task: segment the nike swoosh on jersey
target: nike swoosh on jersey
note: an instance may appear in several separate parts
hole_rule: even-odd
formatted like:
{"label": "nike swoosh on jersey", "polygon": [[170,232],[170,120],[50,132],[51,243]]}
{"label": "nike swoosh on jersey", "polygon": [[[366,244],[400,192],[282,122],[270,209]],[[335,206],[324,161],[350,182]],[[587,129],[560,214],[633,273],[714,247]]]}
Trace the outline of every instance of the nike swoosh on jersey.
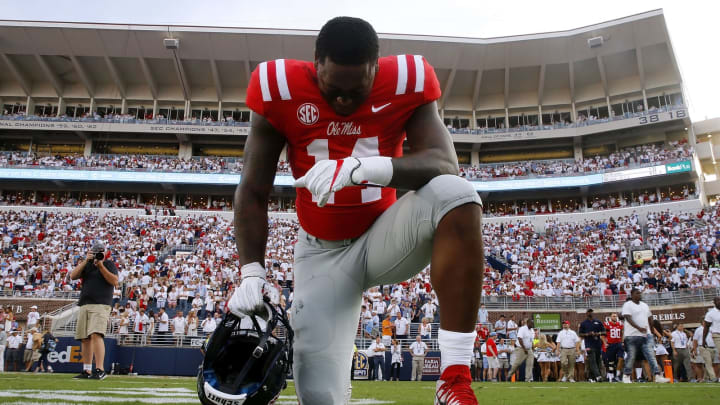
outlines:
{"label": "nike swoosh on jersey", "polygon": [[374,113],[376,113],[385,108],[389,106],[392,103],[389,103],[376,107],[373,105],[371,105],[371,111]]}

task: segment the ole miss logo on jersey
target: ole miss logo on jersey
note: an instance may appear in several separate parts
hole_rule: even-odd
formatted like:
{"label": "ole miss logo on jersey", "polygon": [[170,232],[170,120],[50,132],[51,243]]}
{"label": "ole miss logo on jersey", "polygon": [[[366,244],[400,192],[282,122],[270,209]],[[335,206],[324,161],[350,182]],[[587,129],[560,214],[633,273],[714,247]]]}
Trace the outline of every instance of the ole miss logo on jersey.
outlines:
{"label": "ole miss logo on jersey", "polygon": [[[419,55],[397,55],[379,58],[378,68],[369,98],[351,116],[340,116],[327,104],[318,87],[314,63],[304,61],[280,59],[260,63],[253,73],[248,87],[246,103],[251,110],[267,119],[275,129],[286,137],[288,144],[288,158],[294,178],[300,177],[320,160],[378,156],[397,157],[402,155],[402,144],[405,138],[405,124],[418,107],[440,98],[439,84],[433,68]],[[356,186],[346,188],[332,194],[325,207],[318,207],[311,194],[305,188],[297,189],[297,213],[302,227],[309,233],[319,238],[333,240],[356,238],[366,231],[379,215],[396,201],[395,189]]]}

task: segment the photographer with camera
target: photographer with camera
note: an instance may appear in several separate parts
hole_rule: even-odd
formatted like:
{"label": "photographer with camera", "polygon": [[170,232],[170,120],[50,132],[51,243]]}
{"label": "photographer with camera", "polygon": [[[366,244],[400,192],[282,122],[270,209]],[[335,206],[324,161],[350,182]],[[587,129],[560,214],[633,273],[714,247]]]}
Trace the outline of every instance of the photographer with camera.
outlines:
{"label": "photographer with camera", "polygon": [[[107,327],[110,313],[114,287],[118,285],[118,272],[114,262],[105,259],[105,245],[100,242],[95,242],[92,246],[91,251],[84,260],[79,262],[70,275],[71,280],[82,279],[82,289],[78,304],[79,308],[75,338],[82,341],[82,355],[83,371],[73,378],[82,379],[94,379],[103,380],[106,376],[104,369],[104,360],[105,352],[104,337]],[[95,361],[96,369],[92,369],[93,357]]]}

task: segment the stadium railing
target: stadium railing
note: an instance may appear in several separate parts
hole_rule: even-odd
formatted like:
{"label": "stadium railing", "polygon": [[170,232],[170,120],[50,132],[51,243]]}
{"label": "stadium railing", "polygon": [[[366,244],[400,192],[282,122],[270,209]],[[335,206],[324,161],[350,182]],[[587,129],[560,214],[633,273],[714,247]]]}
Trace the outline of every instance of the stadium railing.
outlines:
{"label": "stadium railing", "polygon": [[[588,308],[620,308],[626,300],[627,295],[614,295],[610,296],[566,297],[523,297],[518,300],[511,297],[493,297],[483,296],[483,302],[488,310],[584,310]],[[111,321],[108,326],[106,337],[117,339],[119,345],[162,347],[200,347],[209,334],[199,330],[193,335],[177,335],[170,332],[165,334],[157,332],[157,323],[152,334],[138,333],[132,332],[133,328],[132,321],[128,327],[129,333],[120,335],[117,323]],[[662,293],[644,294],[642,300],[652,307],[666,305],[697,303],[703,302],[708,303],[715,297],[720,295],[720,288],[705,288]],[[52,331],[55,336],[73,336],[76,328],[76,318],[57,327],[53,325]],[[415,340],[420,323],[411,323],[409,327],[409,339],[401,339],[397,341],[406,349]],[[366,350],[375,339],[358,333],[355,338],[355,343],[359,350]],[[438,323],[432,323],[432,331],[431,338],[423,340],[428,346],[430,350],[438,350],[437,339]],[[54,312],[57,314],[72,309],[73,303]],[[284,337],[284,330],[279,327],[276,331],[277,337]],[[50,326],[46,318],[44,326]]]}
{"label": "stadium railing", "polygon": [[79,291],[56,291],[39,293],[38,291],[30,290],[17,291],[13,290],[4,289],[0,291],[0,298],[16,298],[39,299],[77,299],[81,296]]}
{"label": "stadium railing", "polygon": [[[98,116],[86,117],[69,117],[65,116],[55,117],[44,117],[33,115],[14,115],[0,115],[0,120],[33,121],[68,122],[107,123],[132,124],[192,125],[207,126],[231,126],[248,127],[251,123],[240,121],[204,121],[199,119],[189,120],[174,120],[163,118],[144,119],[121,117],[106,118]],[[678,105],[668,105],[641,112],[631,113],[605,118],[589,119],[572,123],[556,123],[549,125],[526,125],[510,128],[485,128],[473,129],[467,128],[457,129],[451,128],[450,133],[455,134],[472,134],[507,133],[529,131],[541,131],[568,128],[574,128],[590,126],[615,121],[639,117],[647,115],[687,108],[684,104]]]}
{"label": "stadium railing", "polygon": [[21,121],[37,121],[62,122],[108,123],[129,124],[152,124],[175,125],[189,125],[212,126],[228,126],[249,127],[251,123],[247,122],[231,120],[232,121],[204,121],[199,119],[189,120],[174,120],[165,118],[145,119],[121,117],[113,118],[106,118],[98,116],[90,117],[69,117],[65,116],[55,117],[45,117],[33,115],[0,115],[0,120]]}
{"label": "stadium railing", "polygon": [[459,129],[449,128],[450,134],[468,134],[472,135],[502,133],[508,133],[530,131],[541,131],[568,128],[576,128],[590,126],[615,121],[634,118],[654,114],[688,108],[686,106],[682,105],[668,105],[646,111],[633,113],[629,112],[621,115],[605,118],[587,119],[582,121],[571,123],[563,123],[559,122],[549,125],[545,124],[541,125],[522,125],[510,128],[480,128],[476,129],[464,128]]}
{"label": "stadium railing", "polygon": [[[566,296],[556,297],[534,297],[523,296],[519,297],[505,296],[482,296],[482,302],[488,310],[580,310],[590,308],[618,308],[622,306],[629,295],[610,295],[579,297]],[[715,297],[720,295],[720,288],[704,288],[702,289],[690,289],[682,291],[678,291],[643,294],[643,301],[650,306],[656,306],[706,302],[710,302]]]}

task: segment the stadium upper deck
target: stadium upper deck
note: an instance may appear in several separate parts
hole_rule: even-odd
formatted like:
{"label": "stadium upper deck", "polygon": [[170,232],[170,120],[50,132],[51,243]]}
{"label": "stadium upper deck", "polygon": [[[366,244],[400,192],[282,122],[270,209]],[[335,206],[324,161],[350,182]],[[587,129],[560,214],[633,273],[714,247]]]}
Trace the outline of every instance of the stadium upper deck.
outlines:
{"label": "stadium upper deck", "polygon": [[[316,31],[173,26],[123,25],[58,22],[0,21],[0,102],[7,115],[0,118],[0,150],[92,153],[177,155],[182,158],[203,155],[241,156],[250,115],[243,98],[250,73],[261,61],[278,58],[311,58]],[[453,135],[461,164],[474,164],[551,159],[585,159],[641,144],[666,143],[686,138],[691,146],[695,144],[682,90],[682,82],[661,9],[567,31],[485,39],[381,34],[381,55],[406,53],[423,54],[435,67],[444,93],[438,105]],[[480,192],[548,188],[547,182],[531,183],[529,187],[496,183]],[[605,179],[591,182],[587,178],[561,181],[575,195],[580,187],[605,183]],[[237,177],[221,181],[201,179],[200,183],[235,185]],[[177,40],[177,46],[165,46],[168,37]],[[47,180],[73,181],[62,176]],[[684,176],[680,182],[692,181],[694,176]],[[614,182],[626,177],[609,175]]]}
{"label": "stadium upper deck", "polygon": [[[262,61],[279,58],[312,58],[315,31],[174,26],[123,25],[57,22],[0,21],[0,69],[8,73],[0,77],[0,97],[4,106],[24,105],[28,114],[58,113],[73,116],[89,111],[124,113],[138,117],[162,115],[174,119],[210,117],[215,120],[231,115],[236,120],[246,120],[245,91],[251,71]],[[415,53],[424,55],[434,66],[444,92],[438,104],[445,118],[458,121],[458,127],[495,128],[568,121],[577,122],[591,117],[606,118],[683,103],[681,78],[661,9],[567,31],[486,39],[381,34],[381,55]],[[168,37],[178,41],[176,49],[164,45]]]}

